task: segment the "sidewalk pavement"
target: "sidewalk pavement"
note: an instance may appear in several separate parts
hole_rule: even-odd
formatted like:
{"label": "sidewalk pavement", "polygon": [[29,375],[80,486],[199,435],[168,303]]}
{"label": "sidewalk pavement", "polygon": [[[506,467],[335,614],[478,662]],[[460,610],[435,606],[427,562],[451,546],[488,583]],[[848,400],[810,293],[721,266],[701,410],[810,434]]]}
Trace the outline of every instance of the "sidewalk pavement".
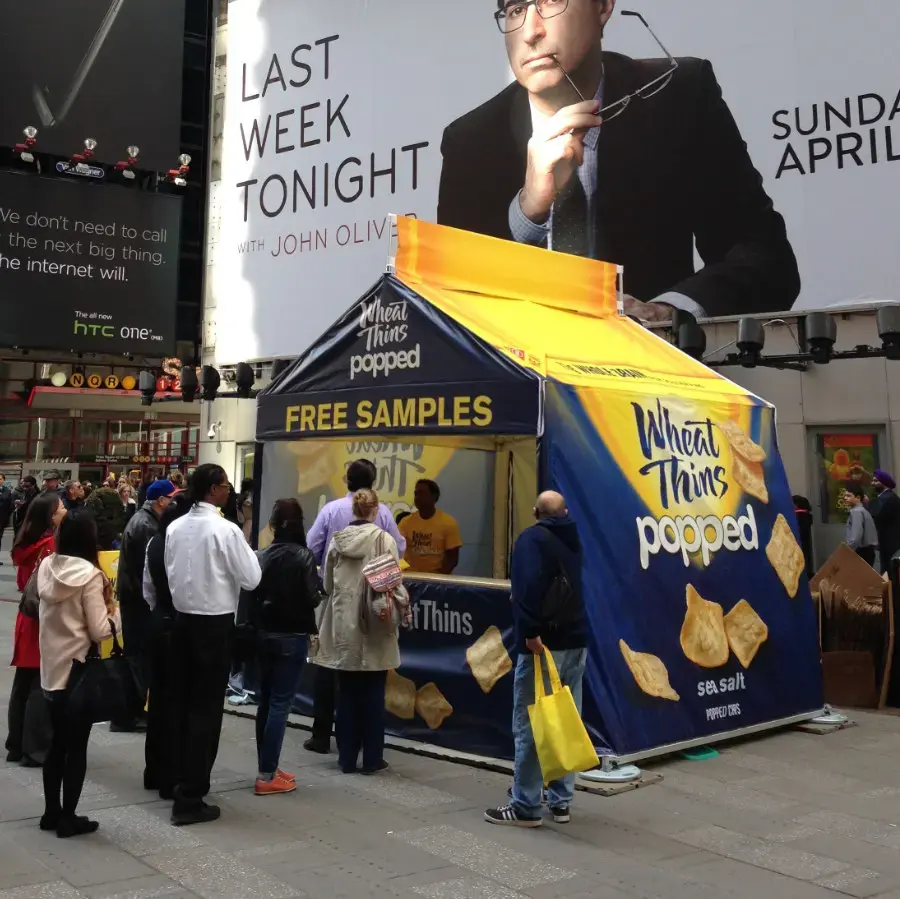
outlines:
{"label": "sidewalk pavement", "polygon": [[[334,756],[315,756],[301,749],[305,731],[288,731],[282,766],[297,773],[298,791],[291,795],[260,798],[252,795],[255,755],[252,721],[226,716],[212,797],[224,810],[219,822],[177,830],[168,823],[170,806],[141,789],[142,737],[94,728],[81,810],[101,822],[98,834],[62,841],[37,829],[42,799],[41,771],[0,763],[0,899],[144,899],[190,897],[210,899],[343,899],[625,899],[629,897],[668,899],[825,899],[842,895],[900,899],[900,718],[864,713],[856,716],[860,726],[824,737],[789,731],[724,748],[718,758],[701,762],[669,761],[655,766],[664,781],[609,799],[578,793],[572,823],[525,830],[495,827],[481,820],[484,806],[503,803],[508,777],[399,752],[388,752],[391,770],[371,777],[339,775]],[[15,605],[0,602],[0,658],[9,659]],[[4,718],[12,673],[0,668],[0,711]]]}

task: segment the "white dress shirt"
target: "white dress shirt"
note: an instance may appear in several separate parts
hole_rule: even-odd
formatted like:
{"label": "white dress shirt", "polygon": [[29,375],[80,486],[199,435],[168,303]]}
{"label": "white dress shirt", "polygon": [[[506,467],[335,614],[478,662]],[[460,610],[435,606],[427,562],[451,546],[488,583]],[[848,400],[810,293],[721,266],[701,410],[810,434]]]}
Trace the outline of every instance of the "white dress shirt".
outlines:
{"label": "white dress shirt", "polygon": [[213,505],[199,502],[189,513],[171,524],[166,534],[165,565],[174,606],[177,612],[196,615],[216,615],[235,614],[240,591],[255,589],[261,578],[261,570],[256,555],[249,546],[240,528],[222,517]]}

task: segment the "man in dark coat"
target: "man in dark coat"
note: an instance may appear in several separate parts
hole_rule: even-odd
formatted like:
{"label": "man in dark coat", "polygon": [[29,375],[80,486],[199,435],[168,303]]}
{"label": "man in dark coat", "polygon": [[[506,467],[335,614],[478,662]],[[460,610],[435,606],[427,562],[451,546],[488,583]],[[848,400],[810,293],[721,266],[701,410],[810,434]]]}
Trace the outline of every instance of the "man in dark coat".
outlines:
{"label": "man in dark coat", "polygon": [[[170,480],[158,480],[149,485],[145,502],[128,523],[122,537],[116,587],[122,617],[123,637],[126,655],[130,657],[142,695],[146,693],[150,682],[148,642],[151,631],[151,611],[143,596],[143,576],[148,542],[159,532],[161,515],[178,491]],[[111,729],[118,731],[131,731],[144,728],[143,710],[136,710],[136,720],[112,722]]]}
{"label": "man in dark coat", "polygon": [[900,549],[900,499],[895,492],[896,482],[888,472],[877,468],[873,476],[873,488],[876,495],[869,505],[869,510],[875,522],[879,543],[879,552],[882,569],[887,571],[889,561]]}

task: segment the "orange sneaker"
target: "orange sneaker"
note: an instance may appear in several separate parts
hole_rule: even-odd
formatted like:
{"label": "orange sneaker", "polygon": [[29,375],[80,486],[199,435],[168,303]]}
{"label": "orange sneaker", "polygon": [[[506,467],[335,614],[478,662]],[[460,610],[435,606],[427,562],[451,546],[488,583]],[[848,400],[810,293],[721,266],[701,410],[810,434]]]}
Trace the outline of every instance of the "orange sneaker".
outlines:
{"label": "orange sneaker", "polygon": [[292,773],[286,772],[279,768],[276,772],[276,777],[288,782],[292,783],[296,783],[296,776]]}
{"label": "orange sneaker", "polygon": [[276,775],[272,780],[268,781],[257,779],[254,790],[255,794],[259,796],[281,794],[293,792],[297,789],[295,782],[284,780]]}

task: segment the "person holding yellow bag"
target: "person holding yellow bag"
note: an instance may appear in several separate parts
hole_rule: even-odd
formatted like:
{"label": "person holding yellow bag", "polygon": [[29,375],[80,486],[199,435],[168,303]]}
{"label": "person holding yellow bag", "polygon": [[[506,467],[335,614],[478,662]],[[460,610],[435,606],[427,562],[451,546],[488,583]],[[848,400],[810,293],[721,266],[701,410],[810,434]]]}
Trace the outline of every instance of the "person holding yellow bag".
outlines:
{"label": "person holding yellow bag", "polygon": [[[555,719],[534,714],[545,699],[569,701],[563,688],[567,687],[580,719],[583,677],[586,659],[586,623],[581,585],[582,547],[575,522],[569,517],[564,496],[552,491],[539,495],[534,511],[537,522],[518,537],[512,554],[511,577],[516,646],[519,654],[515,671],[513,723],[515,750],[514,782],[510,792],[510,804],[485,811],[485,820],[492,824],[534,828],[542,825],[542,791],[545,781],[535,736],[544,741],[547,735],[532,730],[532,715],[551,728]],[[574,791],[574,770],[560,777],[558,768],[547,779],[547,804],[555,823],[568,823]],[[543,679],[545,670],[550,677],[545,697],[535,695],[536,675]]]}

